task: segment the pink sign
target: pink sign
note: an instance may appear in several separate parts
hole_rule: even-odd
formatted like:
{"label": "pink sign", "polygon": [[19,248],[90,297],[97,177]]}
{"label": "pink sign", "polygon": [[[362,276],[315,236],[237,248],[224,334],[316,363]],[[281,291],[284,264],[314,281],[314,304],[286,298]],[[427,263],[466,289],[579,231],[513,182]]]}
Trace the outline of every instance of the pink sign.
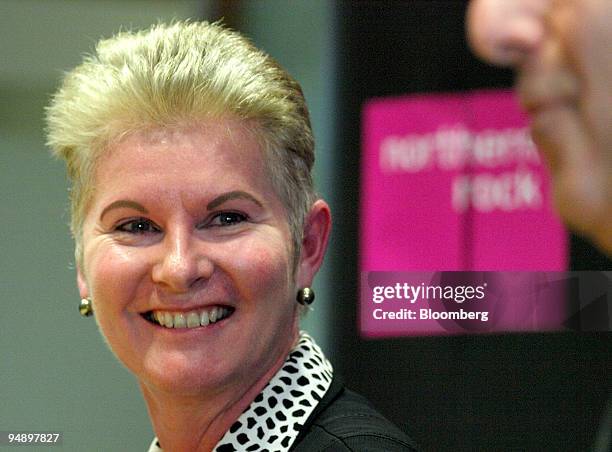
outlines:
{"label": "pink sign", "polygon": [[360,271],[431,271],[452,270],[561,271],[567,268],[567,233],[552,207],[549,176],[537,150],[529,136],[526,118],[511,91],[480,91],[458,94],[409,96],[400,98],[373,100],[366,105],[363,113]]}

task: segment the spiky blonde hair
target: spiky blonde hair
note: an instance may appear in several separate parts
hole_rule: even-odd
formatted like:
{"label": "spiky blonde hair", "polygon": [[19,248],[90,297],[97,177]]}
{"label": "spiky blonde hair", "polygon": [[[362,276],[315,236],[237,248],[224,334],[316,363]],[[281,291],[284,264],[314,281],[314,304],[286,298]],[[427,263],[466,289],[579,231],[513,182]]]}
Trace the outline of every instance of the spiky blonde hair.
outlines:
{"label": "spiky blonde hair", "polygon": [[159,24],[139,32],[122,32],[109,39],[99,41],[94,54],[86,57],[83,63],[65,75],[63,82],[46,110],[48,144],[55,155],[65,159],[71,186],[71,230],[76,242],[75,253],[78,264],[81,260],[82,225],[95,187],[94,173],[97,161],[111,145],[130,133],[153,127],[171,127],[209,118],[231,115],[254,124],[263,149],[267,166],[274,188],[285,206],[292,235],[294,258],[299,257],[304,218],[315,198],[311,173],[314,162],[314,142],[308,112],[300,85],[268,55],[254,47],[245,37],[217,23],[197,22],[175,22],[171,24]]}

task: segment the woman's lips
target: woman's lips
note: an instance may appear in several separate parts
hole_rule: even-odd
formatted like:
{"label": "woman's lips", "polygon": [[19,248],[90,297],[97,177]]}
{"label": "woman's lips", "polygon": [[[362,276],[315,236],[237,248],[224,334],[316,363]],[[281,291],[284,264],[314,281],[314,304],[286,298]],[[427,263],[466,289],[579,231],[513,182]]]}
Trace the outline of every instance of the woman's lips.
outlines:
{"label": "woman's lips", "polygon": [[213,306],[209,307],[190,311],[177,311],[155,310],[146,312],[143,317],[149,321],[163,327],[171,329],[186,329],[204,327],[217,322],[232,315],[234,311],[234,308],[223,306]]}

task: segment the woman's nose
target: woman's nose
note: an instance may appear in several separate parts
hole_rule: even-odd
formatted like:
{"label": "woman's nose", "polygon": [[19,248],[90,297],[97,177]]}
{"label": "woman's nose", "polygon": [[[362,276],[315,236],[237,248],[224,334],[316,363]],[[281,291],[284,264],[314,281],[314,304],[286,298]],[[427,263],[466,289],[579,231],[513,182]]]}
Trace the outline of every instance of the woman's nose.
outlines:
{"label": "woman's nose", "polygon": [[152,270],[152,278],[155,283],[162,285],[166,289],[173,292],[186,292],[199,281],[207,280],[213,272],[213,264],[202,248],[202,244],[198,242],[187,232],[177,232],[167,233],[163,241],[159,257]]}
{"label": "woman's nose", "polygon": [[466,18],[468,37],[470,44],[476,53],[485,60],[498,65],[513,66],[520,65],[537,51],[546,33],[546,22],[551,0],[471,0]]}

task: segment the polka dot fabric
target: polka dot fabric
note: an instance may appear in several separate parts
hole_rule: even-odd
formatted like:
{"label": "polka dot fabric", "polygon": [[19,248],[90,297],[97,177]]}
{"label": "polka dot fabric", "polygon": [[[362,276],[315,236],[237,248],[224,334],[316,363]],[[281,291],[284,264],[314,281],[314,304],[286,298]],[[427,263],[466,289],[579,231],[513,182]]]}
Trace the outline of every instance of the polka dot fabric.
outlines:
{"label": "polka dot fabric", "polygon": [[280,370],[234,424],[215,448],[216,452],[246,451],[279,452],[288,450],[306,421],[331,384],[333,370],[331,365],[324,356],[321,350],[307,333],[302,332],[298,344],[291,352]]}
{"label": "polka dot fabric", "polygon": [[[306,421],[329,388],[332,380],[333,368],[313,339],[306,332],[301,332],[298,343],[291,351],[283,366],[226,433],[213,451],[218,452],[256,451],[261,452],[281,452],[289,450]],[[162,452],[155,439],[148,452]]]}

